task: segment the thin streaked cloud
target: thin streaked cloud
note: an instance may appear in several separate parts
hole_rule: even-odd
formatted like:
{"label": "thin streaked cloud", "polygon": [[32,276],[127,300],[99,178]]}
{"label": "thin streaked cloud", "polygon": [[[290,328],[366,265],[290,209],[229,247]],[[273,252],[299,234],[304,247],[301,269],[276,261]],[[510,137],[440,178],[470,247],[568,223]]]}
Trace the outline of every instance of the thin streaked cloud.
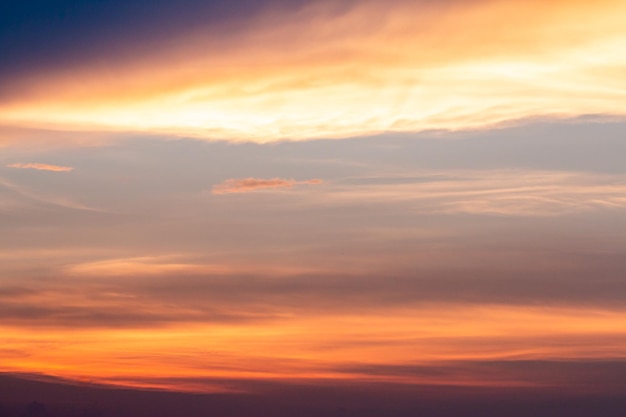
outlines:
{"label": "thin streaked cloud", "polygon": [[229,179],[220,184],[213,186],[212,190],[213,194],[245,193],[259,190],[276,189],[288,189],[298,185],[318,185],[323,183],[323,180],[319,179],[314,179],[298,181],[293,179],[288,179],[276,178],[266,179],[249,177],[251,178],[233,179]]}
{"label": "thin streaked cloud", "polygon": [[74,170],[74,167],[56,165],[41,163],[13,163],[6,166],[10,168],[23,169],[31,169],[43,171],[62,172],[70,172]]}
{"label": "thin streaked cloud", "polygon": [[622,175],[607,175],[557,171],[517,170],[461,170],[457,171],[426,171],[417,173],[411,177],[402,176],[381,178],[366,178],[361,184],[340,184],[328,190],[328,199],[343,203],[352,201],[361,205],[365,200],[371,203],[385,204],[389,201],[394,201],[418,212],[443,215],[462,214],[507,216],[556,216],[571,213],[605,209],[626,209],[626,177]]}

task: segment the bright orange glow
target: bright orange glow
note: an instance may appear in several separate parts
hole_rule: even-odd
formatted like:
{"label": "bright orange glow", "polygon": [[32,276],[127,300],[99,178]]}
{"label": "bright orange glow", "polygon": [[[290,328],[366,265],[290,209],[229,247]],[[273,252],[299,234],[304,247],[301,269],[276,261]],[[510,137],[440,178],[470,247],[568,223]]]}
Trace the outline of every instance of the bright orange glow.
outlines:
{"label": "bright orange glow", "polygon": [[[444,364],[453,361],[540,359],[618,358],[623,356],[623,344],[626,339],[626,322],[623,311],[492,306],[437,305],[415,309],[397,309],[379,314],[290,317],[263,323],[234,325],[188,325],[175,327],[117,330],[85,330],[78,332],[66,329],[39,328],[35,331],[23,328],[2,327],[3,347],[0,353],[6,371],[38,372],[90,381],[120,383],[127,385],[217,391],[226,389],[219,384],[220,378],[276,379],[339,378],[437,384],[486,385],[497,383],[483,375],[462,378],[447,376],[372,375],[357,369],[369,365],[413,365]],[[192,382],[177,382],[175,378],[215,378],[214,385],[200,387]],[[516,380],[516,375],[499,375],[498,384],[524,385],[531,381]]]}
{"label": "bright orange glow", "polygon": [[0,108],[0,123],[6,126],[66,130],[134,131],[181,135],[210,139],[251,140],[256,142],[323,137],[341,137],[391,131],[473,128],[538,116],[570,117],[585,114],[624,114],[626,84],[623,78],[626,4],[620,0],[582,1],[509,1],[499,0],[427,5],[409,1],[384,2],[364,1],[348,10],[340,11],[329,2],[321,2],[291,14],[275,10],[249,23],[246,30],[232,35],[227,28],[188,33],[169,43],[161,52],[117,61],[112,67],[89,64],[15,80]]}

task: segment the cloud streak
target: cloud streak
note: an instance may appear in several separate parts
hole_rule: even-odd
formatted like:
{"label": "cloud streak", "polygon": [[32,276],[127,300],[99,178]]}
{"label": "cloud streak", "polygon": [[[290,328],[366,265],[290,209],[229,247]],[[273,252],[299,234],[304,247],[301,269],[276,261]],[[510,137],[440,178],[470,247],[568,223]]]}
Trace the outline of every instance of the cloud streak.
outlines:
{"label": "cloud streak", "polygon": [[370,184],[341,184],[330,190],[328,198],[336,201],[367,200],[371,203],[383,203],[391,199],[397,202],[401,201],[420,212],[434,214],[461,214],[507,216],[556,216],[580,212],[609,209],[621,210],[626,207],[626,177],[622,175],[589,174],[577,172],[524,170],[453,170],[444,172],[428,171],[405,177],[400,176],[386,178],[387,184],[376,184],[376,178],[372,178]]}
{"label": "cloud streak", "polygon": [[75,168],[67,166],[62,166],[40,163],[13,163],[6,166],[10,168],[23,169],[31,169],[44,171],[59,172],[71,172]]}
{"label": "cloud streak", "polygon": [[276,177],[277,178],[267,179],[248,177],[250,178],[236,179],[229,179],[220,184],[214,185],[212,189],[213,194],[220,194],[243,193],[251,192],[259,190],[288,189],[298,185],[318,185],[324,182],[320,179],[314,179],[298,181],[293,179],[284,179]]}

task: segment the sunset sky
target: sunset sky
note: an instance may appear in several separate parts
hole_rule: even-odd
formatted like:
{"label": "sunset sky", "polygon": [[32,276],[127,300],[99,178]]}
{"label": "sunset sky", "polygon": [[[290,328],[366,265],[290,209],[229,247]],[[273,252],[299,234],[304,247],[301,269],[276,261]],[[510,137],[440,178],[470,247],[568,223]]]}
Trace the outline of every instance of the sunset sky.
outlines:
{"label": "sunset sky", "polygon": [[0,375],[180,392],[261,394],[268,383],[286,388],[375,386],[411,396],[412,388],[540,390],[578,396],[626,398],[626,8],[624,0],[318,0],[106,0],[5,1],[0,10]]}

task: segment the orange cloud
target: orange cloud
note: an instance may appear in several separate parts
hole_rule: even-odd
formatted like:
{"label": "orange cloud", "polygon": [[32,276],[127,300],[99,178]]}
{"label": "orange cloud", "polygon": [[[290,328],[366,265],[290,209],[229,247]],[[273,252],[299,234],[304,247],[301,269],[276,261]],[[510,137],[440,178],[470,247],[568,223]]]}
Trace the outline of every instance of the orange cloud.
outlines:
{"label": "orange cloud", "polygon": [[381,364],[391,367],[409,364],[429,366],[448,361],[478,362],[483,361],[560,359],[565,360],[606,360],[622,358],[626,321],[622,310],[566,309],[525,306],[470,306],[457,304],[411,309],[386,310],[385,314],[321,315],[314,317],[285,316],[271,321],[213,324],[196,324],[144,329],[86,329],[42,328],[35,332],[30,329],[2,324],[3,346],[8,352],[0,351],[4,370],[14,372],[41,372],[71,378],[144,386],[151,378],[160,379],[160,388],[186,389],[185,382],[175,382],[180,378],[249,378],[258,380],[319,379],[381,380],[422,384],[490,385],[497,386],[509,378],[508,382],[542,384],[545,380],[515,381],[515,375],[477,373],[464,379],[444,374],[405,375],[380,375],[367,369]]}
{"label": "orange cloud", "polygon": [[74,167],[60,166],[47,164],[37,163],[13,163],[6,166],[11,168],[26,169],[31,169],[47,171],[60,172],[70,172],[74,170]]}
{"label": "orange cloud", "polygon": [[294,11],[275,10],[254,18],[240,32],[207,28],[173,37],[162,50],[129,58],[113,58],[31,75],[15,76],[0,106],[0,125],[76,131],[87,130],[147,132],[239,141],[271,142],[276,140],[343,137],[394,131],[477,128],[536,116],[571,117],[583,114],[624,114],[626,57],[622,52],[626,37],[623,27],[626,3],[620,0],[578,1],[510,1],[442,2],[432,5],[421,2],[401,0],[390,2],[364,0],[340,10],[330,2],[318,2]]}
{"label": "orange cloud", "polygon": [[273,179],[264,179],[249,177],[251,178],[239,179],[229,179],[220,184],[213,186],[212,192],[215,194],[242,193],[265,189],[291,188],[296,185],[316,185],[324,183],[319,179],[314,179],[299,181],[291,179],[271,178]]}

